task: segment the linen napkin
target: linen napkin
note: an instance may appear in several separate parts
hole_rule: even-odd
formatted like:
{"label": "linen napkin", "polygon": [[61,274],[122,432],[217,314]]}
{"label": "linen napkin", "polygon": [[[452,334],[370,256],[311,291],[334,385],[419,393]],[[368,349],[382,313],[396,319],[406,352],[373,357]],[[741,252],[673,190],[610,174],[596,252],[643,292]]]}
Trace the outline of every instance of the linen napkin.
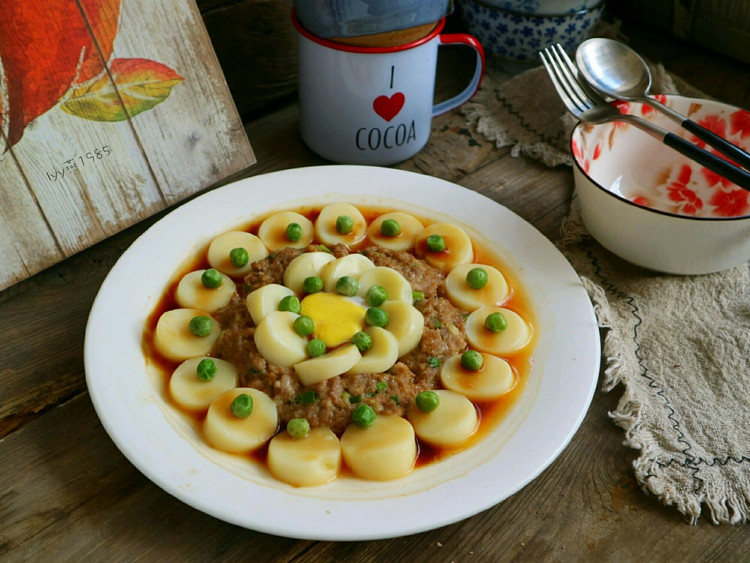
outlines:
{"label": "linen napkin", "polygon": [[[745,264],[724,272],[701,276],[675,276],[651,272],[629,264],[602,248],[585,230],[574,199],[557,244],[579,274],[593,302],[599,325],[606,328],[603,345],[604,365],[602,391],[624,390],[611,419],[626,432],[624,444],[639,451],[633,466],[640,488],[681,512],[691,524],[703,516],[714,524],[746,522],[750,517],[750,319],[750,264]],[[551,166],[573,165],[568,143],[575,120],[566,112],[542,66],[511,78],[489,63],[481,89],[461,108],[469,124],[499,147],[511,146],[511,155],[523,154]],[[658,65],[650,65],[653,77],[652,93],[702,95]]]}

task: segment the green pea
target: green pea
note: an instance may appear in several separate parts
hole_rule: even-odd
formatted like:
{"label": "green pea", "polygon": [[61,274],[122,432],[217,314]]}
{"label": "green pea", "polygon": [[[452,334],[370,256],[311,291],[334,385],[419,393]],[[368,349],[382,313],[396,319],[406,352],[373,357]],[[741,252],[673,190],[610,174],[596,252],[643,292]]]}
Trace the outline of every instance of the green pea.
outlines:
{"label": "green pea", "polygon": [[303,284],[303,290],[306,294],[310,294],[320,292],[323,288],[323,282],[321,278],[317,276],[309,276],[304,279]]}
{"label": "green pea", "polygon": [[296,296],[292,295],[287,295],[280,300],[278,307],[278,311],[290,311],[294,313],[300,313],[301,309],[301,305],[299,300]]}
{"label": "green pea", "polygon": [[200,315],[192,318],[189,323],[189,330],[193,335],[202,337],[211,334],[213,327],[213,320],[209,317]]}
{"label": "green pea", "polygon": [[234,415],[239,418],[248,418],[252,412],[253,408],[253,398],[249,395],[244,393],[237,396],[232,402],[230,408]]}
{"label": "green pea", "polygon": [[436,234],[431,234],[433,235],[428,236],[426,242],[428,250],[436,253],[445,251],[446,245],[444,238],[440,235]]}
{"label": "green pea", "polygon": [[320,339],[312,339],[307,343],[306,348],[307,353],[311,357],[316,357],[324,355],[327,351],[327,347],[324,341]]}
{"label": "green pea", "polygon": [[371,348],[373,343],[372,338],[368,333],[362,331],[355,333],[350,342],[357,347],[360,352],[365,352]]}
{"label": "green pea", "polygon": [[382,305],[386,301],[388,297],[386,289],[382,286],[378,285],[372,285],[367,291],[365,296],[365,300],[368,305],[375,307]]}
{"label": "green pea", "polygon": [[467,350],[462,354],[461,359],[461,365],[466,369],[472,371],[477,371],[482,368],[483,362],[483,358],[481,354],[477,351],[473,350]]}
{"label": "green pea", "polygon": [[288,240],[292,242],[297,242],[301,240],[303,231],[301,225],[297,223],[293,222],[288,224],[285,233]]}
{"label": "green pea", "polygon": [[482,268],[477,267],[472,269],[467,273],[466,277],[466,281],[469,286],[474,289],[481,289],[487,284],[488,280],[488,275],[486,271]]}
{"label": "green pea", "polygon": [[401,230],[399,223],[393,219],[386,219],[381,224],[381,234],[390,237],[394,237],[400,234]]}
{"label": "green pea", "polygon": [[375,411],[369,405],[362,403],[356,407],[352,413],[352,422],[362,428],[367,428],[372,425],[376,417]]}
{"label": "green pea", "polygon": [[295,418],[290,420],[287,424],[286,429],[287,433],[294,439],[301,439],[306,437],[310,433],[311,429],[309,422],[304,418]]}
{"label": "green pea", "polygon": [[346,296],[355,296],[359,288],[359,284],[357,280],[350,276],[342,276],[337,280],[335,288],[337,293]]}
{"label": "green pea", "polygon": [[438,394],[431,390],[421,392],[416,396],[415,401],[416,405],[420,411],[427,413],[434,411],[439,405],[439,398]]}
{"label": "green pea", "polygon": [[314,322],[312,318],[308,316],[303,315],[294,320],[293,327],[295,332],[301,336],[307,336],[313,333],[314,329]]}
{"label": "green pea", "polygon": [[352,217],[347,215],[339,215],[336,220],[336,229],[338,233],[343,234],[348,234],[352,232],[353,228],[354,222]]}
{"label": "green pea", "polygon": [[490,331],[494,333],[498,333],[503,331],[507,328],[508,324],[506,319],[502,313],[498,312],[495,312],[488,315],[485,319],[485,327]]}
{"label": "green pea", "polygon": [[201,281],[203,285],[208,288],[216,288],[222,285],[223,280],[222,276],[220,272],[214,268],[210,268],[205,270],[201,276]]}
{"label": "green pea", "polygon": [[371,307],[366,310],[365,316],[365,321],[368,326],[384,327],[388,324],[389,318],[388,313],[383,309],[379,307]]}
{"label": "green pea", "polygon": [[237,268],[241,268],[245,266],[249,261],[249,255],[246,249],[241,247],[237,247],[230,250],[229,257],[230,261],[233,266]]}
{"label": "green pea", "polygon": [[203,358],[198,364],[196,368],[197,376],[201,381],[209,381],[213,380],[216,374],[217,370],[216,364],[212,359],[208,358]]}

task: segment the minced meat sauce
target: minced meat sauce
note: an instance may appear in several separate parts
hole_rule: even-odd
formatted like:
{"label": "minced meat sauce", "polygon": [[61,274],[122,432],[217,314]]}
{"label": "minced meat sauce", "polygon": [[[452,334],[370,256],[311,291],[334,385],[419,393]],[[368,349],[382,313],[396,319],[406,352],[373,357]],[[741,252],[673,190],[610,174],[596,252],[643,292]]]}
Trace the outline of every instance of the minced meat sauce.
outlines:
{"label": "minced meat sauce", "polygon": [[[284,272],[291,260],[303,252],[318,251],[313,245],[305,250],[285,248],[254,264],[244,280],[242,295],[235,296],[229,304],[214,315],[223,330],[213,350],[213,356],[229,361],[238,370],[240,386],[255,388],[268,394],[276,404],[282,428],[292,418],[306,418],[311,426],[327,426],[337,433],[342,433],[351,420],[351,412],[362,402],[371,406],[376,413],[404,415],[405,410],[420,391],[439,387],[440,366],[450,357],[465,351],[468,347],[464,328],[464,314],[447,300],[443,273],[408,252],[391,250],[373,246],[359,251],[376,265],[392,268],[404,276],[414,289],[425,296],[415,304],[423,315],[425,324],[420,343],[416,349],[400,358],[394,366],[384,373],[337,376],[308,387],[303,386],[292,368],[287,368],[269,363],[260,355],[254,341],[255,326],[245,304],[245,296],[255,289],[271,283],[282,284]],[[350,254],[346,245],[337,245],[331,250],[337,258]]]}

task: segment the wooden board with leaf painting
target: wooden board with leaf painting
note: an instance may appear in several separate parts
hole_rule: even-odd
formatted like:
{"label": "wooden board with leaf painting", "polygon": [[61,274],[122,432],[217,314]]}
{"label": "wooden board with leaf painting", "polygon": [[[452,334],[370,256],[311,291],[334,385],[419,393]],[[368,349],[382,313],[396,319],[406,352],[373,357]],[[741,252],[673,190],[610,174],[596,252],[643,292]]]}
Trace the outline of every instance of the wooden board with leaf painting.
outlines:
{"label": "wooden board with leaf painting", "polygon": [[254,157],[194,0],[1,0],[0,5],[0,290],[70,255],[253,164]]}

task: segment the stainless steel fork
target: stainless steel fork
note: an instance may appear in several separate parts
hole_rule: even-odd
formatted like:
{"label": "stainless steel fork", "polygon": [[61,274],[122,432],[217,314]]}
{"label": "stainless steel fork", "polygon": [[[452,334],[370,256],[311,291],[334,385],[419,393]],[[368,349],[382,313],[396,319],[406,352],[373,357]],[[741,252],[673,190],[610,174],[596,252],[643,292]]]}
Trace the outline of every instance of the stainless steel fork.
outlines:
{"label": "stainless steel fork", "polygon": [[649,121],[633,115],[621,113],[618,108],[606,101],[580,78],[577,68],[559,44],[554,44],[540,51],[540,56],[558,94],[569,112],[582,121],[592,123],[601,123],[615,121],[627,122],[641,129],[661,142],[729,180],[738,186],[750,191],[750,174],[727,160],[722,159],[676,135],[665,130]]}

